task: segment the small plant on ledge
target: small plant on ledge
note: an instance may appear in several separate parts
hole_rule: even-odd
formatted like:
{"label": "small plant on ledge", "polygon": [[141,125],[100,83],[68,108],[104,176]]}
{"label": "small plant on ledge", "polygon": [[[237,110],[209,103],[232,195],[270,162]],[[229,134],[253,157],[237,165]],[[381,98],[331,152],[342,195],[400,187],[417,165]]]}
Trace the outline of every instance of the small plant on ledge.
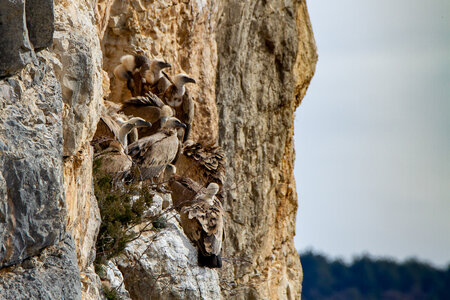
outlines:
{"label": "small plant on ledge", "polygon": [[114,184],[115,180],[111,175],[100,172],[101,158],[94,161],[93,169],[94,183],[94,191],[100,211],[102,220],[96,244],[97,254],[95,264],[105,264],[106,261],[120,254],[125,248],[128,243],[136,238],[141,233],[136,233],[132,228],[137,225],[147,221],[154,222],[151,220],[147,220],[143,213],[151,206],[153,195],[145,185],[137,184]]}

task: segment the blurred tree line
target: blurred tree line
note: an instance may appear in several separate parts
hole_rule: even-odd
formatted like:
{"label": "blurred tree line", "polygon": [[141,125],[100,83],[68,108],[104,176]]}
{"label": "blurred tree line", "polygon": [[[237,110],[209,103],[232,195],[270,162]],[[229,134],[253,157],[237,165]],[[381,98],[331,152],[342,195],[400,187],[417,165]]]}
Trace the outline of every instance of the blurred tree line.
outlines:
{"label": "blurred tree line", "polygon": [[400,263],[390,259],[382,258],[373,258],[366,256],[355,258],[351,264],[347,264],[340,260],[331,260],[323,255],[308,251],[300,254],[304,277],[303,279],[302,300],[331,299],[345,300],[374,299],[399,300],[436,299],[450,299],[450,265],[445,269],[438,269],[426,263],[413,259]]}

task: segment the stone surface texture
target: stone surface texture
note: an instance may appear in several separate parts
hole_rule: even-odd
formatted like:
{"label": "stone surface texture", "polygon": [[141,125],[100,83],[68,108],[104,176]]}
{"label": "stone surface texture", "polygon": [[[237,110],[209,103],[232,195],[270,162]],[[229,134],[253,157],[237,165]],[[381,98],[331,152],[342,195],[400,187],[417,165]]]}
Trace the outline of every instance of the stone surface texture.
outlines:
{"label": "stone surface texture", "polygon": [[62,159],[63,134],[62,129],[62,103],[60,86],[53,72],[53,64],[55,60],[50,53],[43,51],[37,57],[35,64],[30,64],[17,75],[6,80],[0,81],[0,119],[2,123],[0,127],[0,192],[2,196],[0,200],[0,267],[16,264],[28,257],[39,254],[42,249],[60,241],[65,232],[65,210]]}
{"label": "stone surface texture", "polygon": [[64,156],[74,155],[88,142],[92,139],[99,119],[99,111],[102,99],[102,54],[96,30],[93,9],[91,1],[82,1],[60,0],[55,2],[55,28],[53,50],[57,57],[61,62],[61,68],[56,68],[56,73],[61,85],[64,106],[63,110],[64,124]]}
{"label": "stone surface texture", "polygon": [[66,238],[60,242],[43,250],[40,254],[24,261],[22,264],[0,270],[0,299],[5,300],[14,299],[21,300],[38,299],[42,300],[65,299],[81,299],[81,294],[80,275],[77,267],[77,263],[75,253],[75,246],[71,237],[66,235]]}
{"label": "stone surface texture", "polygon": [[10,0],[0,1],[0,77],[11,75],[15,73],[33,60],[34,53],[28,37],[25,14],[25,1],[23,0],[16,1]]}
{"label": "stone surface texture", "polygon": [[[305,0],[276,0],[254,1],[222,0],[123,1],[115,0],[62,0],[44,1],[39,12],[28,14],[26,4],[38,6],[39,1],[5,0],[0,5],[0,175],[0,297],[23,299],[102,299],[99,277],[93,271],[94,249],[100,218],[92,187],[92,149],[90,142],[95,131],[104,99],[120,102],[129,96],[124,83],[115,79],[112,72],[123,54],[134,53],[163,58],[173,65],[168,74],[187,73],[198,82],[187,86],[195,102],[196,112],[191,137],[196,142],[221,145],[227,156],[226,197],[226,238],[223,251],[224,265],[219,271],[197,267],[195,249],[185,236],[175,218],[171,218],[166,229],[146,233],[129,245],[123,255],[115,259],[115,269],[107,275],[112,286],[123,276],[127,293],[133,299],[179,299],[192,298],[215,299],[300,299],[302,271],[293,242],[297,201],[293,171],[294,149],[292,137],[294,113],[304,95],[314,73],[317,56]],[[53,41],[47,39],[54,26]],[[38,52],[43,47],[51,47]]]}
{"label": "stone surface texture", "polygon": [[67,230],[71,232],[77,246],[77,255],[80,268],[83,269],[91,265],[95,258],[95,243],[99,227],[101,221],[100,214],[94,194],[92,182],[92,147],[85,145],[78,154],[64,159],[64,174],[67,209]]}
{"label": "stone surface texture", "polygon": [[[129,294],[133,299],[220,299],[221,295],[219,277],[217,271],[212,269],[199,267],[197,261],[197,250],[185,235],[179,224],[179,216],[173,209],[169,209],[161,213],[168,220],[164,229],[154,229],[144,233],[140,238],[128,244],[123,254],[110,261],[107,267],[108,278],[112,287],[123,287],[121,293],[126,299]],[[156,195],[149,215],[160,215],[162,207],[163,198]],[[171,202],[170,196],[165,195],[164,200]]]}
{"label": "stone surface texture", "polygon": [[[39,47],[50,45],[47,40],[51,27],[42,28],[49,19],[55,27],[54,35],[50,39],[54,46],[48,51],[39,52],[33,60],[15,76],[0,81],[2,124],[0,128],[1,160],[0,193],[1,197],[0,220],[0,235],[2,247],[0,251],[1,267],[19,263],[31,256],[39,255],[45,248],[56,244],[69,232],[76,245],[67,251],[65,266],[75,262],[70,270],[76,269],[76,284],[62,272],[59,285],[55,285],[50,279],[41,280],[43,290],[48,290],[51,295],[59,295],[59,288],[73,289],[73,297],[50,297],[54,299],[97,299],[101,296],[100,280],[93,270],[92,263],[95,257],[95,243],[100,217],[92,187],[92,150],[89,143],[95,131],[102,100],[102,54],[95,26],[94,9],[90,1],[55,1],[53,13],[29,15],[26,23],[35,31],[34,43],[43,42]],[[53,9],[53,0],[42,3],[27,0],[27,4]],[[17,284],[7,285],[9,289],[20,290],[25,281],[17,279]],[[28,299],[41,297],[40,291],[31,290]],[[28,35],[27,28],[23,27],[23,36]],[[39,19],[40,23],[33,24],[33,19]],[[43,272],[33,272],[38,276]]]}
{"label": "stone surface texture", "polygon": [[28,32],[29,39],[34,49],[38,50],[52,45],[53,36],[54,28],[54,0],[25,0],[26,14],[26,21]]}
{"label": "stone surface texture", "polygon": [[11,75],[16,73],[35,58],[35,52],[51,45],[54,27],[53,6],[53,0],[5,0],[0,2],[0,77]]}
{"label": "stone surface texture", "polygon": [[225,208],[228,213],[227,237],[224,250],[225,256],[250,259],[253,264],[225,264],[222,278],[231,288],[223,290],[226,296],[241,299],[296,299],[300,297],[302,274],[299,258],[293,243],[297,205],[296,189],[293,174],[294,147],[293,142],[293,128],[294,112],[301,100],[314,73],[317,55],[305,1],[286,1],[274,0],[245,2],[234,0],[221,2],[217,34],[217,46],[219,50],[218,79],[216,83],[217,103],[219,114],[219,139],[227,157],[227,194]]}
{"label": "stone surface texture", "polygon": [[56,75],[61,86],[63,105],[63,135],[64,141],[63,150],[64,158],[63,162],[64,170],[65,192],[67,208],[67,230],[71,233],[76,245],[76,252],[82,283],[82,299],[97,299],[101,293],[98,277],[93,270],[93,262],[95,258],[95,244],[100,222],[100,215],[95,197],[93,193],[92,172],[92,162],[93,152],[90,142],[95,132],[99,117],[99,112],[102,106],[103,88],[102,54],[95,24],[93,1],[56,0],[55,5],[55,30],[52,50],[60,61],[60,65],[56,69]]}

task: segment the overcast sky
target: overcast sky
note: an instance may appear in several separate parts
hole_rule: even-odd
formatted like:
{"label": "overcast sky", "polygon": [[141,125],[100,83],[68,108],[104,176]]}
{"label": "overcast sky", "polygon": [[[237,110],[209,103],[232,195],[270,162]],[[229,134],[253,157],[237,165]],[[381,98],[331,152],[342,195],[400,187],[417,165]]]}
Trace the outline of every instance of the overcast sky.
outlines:
{"label": "overcast sky", "polygon": [[316,72],[302,104],[296,111],[295,130],[296,164],[295,174],[299,199],[295,244],[298,250],[313,248],[334,257],[339,256],[347,259],[364,252],[401,259],[414,256],[441,266],[450,262],[450,0],[311,0],[307,2],[319,55]]}

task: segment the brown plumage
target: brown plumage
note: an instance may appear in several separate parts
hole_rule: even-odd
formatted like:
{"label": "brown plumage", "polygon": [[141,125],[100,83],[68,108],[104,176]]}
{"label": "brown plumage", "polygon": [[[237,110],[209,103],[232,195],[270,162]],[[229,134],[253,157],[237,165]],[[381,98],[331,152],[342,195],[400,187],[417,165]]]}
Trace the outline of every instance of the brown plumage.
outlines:
{"label": "brown plumage", "polygon": [[[120,125],[121,125],[118,138],[120,143],[121,143],[125,150],[126,151],[127,150],[128,140],[127,138],[128,134],[134,131],[138,128],[148,128],[152,127],[152,124],[139,117],[134,117],[132,118],[131,118],[127,121],[121,123]],[[138,139],[138,136],[135,136],[136,140]]]}
{"label": "brown plumage", "polygon": [[185,84],[190,82],[191,83],[196,83],[196,81],[184,74],[179,74],[175,76],[172,86],[171,84],[162,97],[163,101],[172,107],[175,111],[175,116],[181,121],[187,125],[187,127],[184,133],[182,141],[186,141],[189,137],[195,112],[195,108],[193,100],[186,91]]}
{"label": "brown plumage", "polygon": [[[203,186],[210,182],[214,182],[222,186],[225,178],[225,166],[226,160],[224,152],[221,147],[216,145],[212,146],[207,146],[205,147],[198,143],[194,143],[189,140],[184,144],[182,153],[176,163],[177,173],[181,176],[188,177],[203,185]],[[218,195],[219,199],[223,200],[223,190]]]}
{"label": "brown plumage", "polygon": [[127,81],[127,86],[133,96],[137,96],[142,95],[143,86],[146,72],[150,69],[151,65],[150,59],[145,56],[136,54],[137,55],[126,55],[122,56],[120,60],[120,64],[114,69],[114,73],[116,77],[120,80]]}
{"label": "brown plumage", "polygon": [[100,171],[100,174],[108,174],[114,176],[120,172],[124,172],[130,170],[132,165],[132,161],[130,157],[124,153],[124,149],[120,143],[116,141],[112,141],[106,149],[100,152],[95,154],[94,160],[98,165],[98,171]]}
{"label": "brown plumage", "polygon": [[125,115],[113,113],[112,115],[104,114],[101,117],[97,125],[97,129],[93,139],[92,145],[101,147],[99,149],[104,149],[108,146],[111,141],[119,141],[122,145],[126,152],[126,150],[128,143],[128,137],[130,133],[131,139],[131,143],[138,139],[138,135],[136,129],[146,127],[151,127],[152,124],[139,117],[135,117],[128,119]]}
{"label": "brown plumage", "polygon": [[171,191],[172,201],[175,208],[180,212],[184,206],[192,204],[191,202],[195,197],[204,187],[190,178],[182,176],[177,175],[173,175],[169,181],[169,187]]}
{"label": "brown plumage", "polygon": [[168,118],[173,116],[173,110],[168,106],[163,103],[157,96],[150,92],[147,92],[144,96],[140,96],[129,99],[124,102],[120,110],[122,112],[128,116],[140,117],[152,123],[154,125],[149,128],[141,128],[138,130],[140,138],[144,137],[149,136],[156,133],[161,127],[161,118]]}
{"label": "brown plumage", "polygon": [[171,82],[169,78],[166,73],[162,72],[161,73],[163,74],[155,83],[151,84],[146,84],[145,87],[146,91],[150,91],[155,94],[158,95],[162,96],[171,84]]}
{"label": "brown plumage", "polygon": [[207,188],[198,194],[192,202],[192,204],[184,207],[181,211],[181,224],[185,233],[197,246],[199,250],[198,257],[199,265],[212,268],[221,267],[222,263],[220,255],[224,231],[224,211],[221,203],[215,196],[219,190],[219,186],[215,183],[210,183]]}
{"label": "brown plumage", "polygon": [[120,128],[118,129],[118,125],[112,118],[104,117],[100,122],[108,127],[108,129],[111,129],[110,133],[114,136],[103,141],[103,148],[99,142],[96,148],[95,160],[99,162],[99,172],[115,175],[120,172],[129,171],[132,165],[132,160],[127,154],[127,136],[129,132],[139,127],[148,127],[152,124],[140,118],[132,118],[126,121],[120,123]]}
{"label": "brown plumage", "polygon": [[100,146],[100,149],[106,149],[112,141],[116,140],[116,137],[118,137],[118,133],[120,128],[117,123],[112,121],[110,117],[101,117],[97,125],[97,128],[92,141],[92,145],[96,145]]}
{"label": "brown plumage", "polygon": [[[127,135],[138,127],[147,126],[151,126],[151,124],[140,118],[132,118],[125,121],[116,115],[117,120],[110,116],[105,115],[99,121],[95,137],[92,142],[95,150],[94,160],[98,166],[98,171],[102,174],[108,174],[115,177],[118,173],[128,172],[132,165],[132,159],[126,154],[127,150]],[[125,116],[120,116],[125,118]]]}
{"label": "brown plumage", "polygon": [[[119,141],[119,135],[121,124],[129,120],[128,117],[121,113],[117,113],[118,107],[114,106],[110,106],[107,102],[106,107],[102,114],[98,123],[97,124],[97,128],[92,141],[91,144],[95,147],[97,151],[102,150],[108,148],[110,143],[115,140]],[[133,143],[137,138],[137,130],[133,129],[128,136],[128,142]]]}
{"label": "brown plumage", "polygon": [[165,61],[155,59],[151,63],[149,69],[145,71],[144,78],[144,86],[145,92],[149,91],[157,95],[162,95],[167,89],[171,83],[168,77],[162,70],[166,68],[172,67],[169,63],[163,62]]}
{"label": "brown plumage", "polygon": [[149,179],[153,180],[153,178],[157,177],[163,172],[167,165],[171,163],[177,154],[179,146],[176,129],[181,127],[183,128],[186,126],[177,119],[172,117],[164,122],[160,130],[153,135],[140,139],[129,146],[128,149],[129,154],[137,165],[142,179]]}

